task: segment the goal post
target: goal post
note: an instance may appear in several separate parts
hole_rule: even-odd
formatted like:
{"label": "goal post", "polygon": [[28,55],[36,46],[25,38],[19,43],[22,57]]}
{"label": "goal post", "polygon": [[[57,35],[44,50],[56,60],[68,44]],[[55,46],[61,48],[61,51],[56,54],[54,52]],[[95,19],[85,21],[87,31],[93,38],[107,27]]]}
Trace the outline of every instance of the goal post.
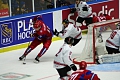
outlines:
{"label": "goal post", "polygon": [[[85,45],[82,51],[78,56],[77,58],[76,56],[73,60],[74,63],[76,64],[83,60],[87,62],[89,64],[95,64],[96,62],[96,60],[94,60],[98,57],[95,55],[102,55],[107,54],[107,52],[105,46],[106,39],[109,38],[110,35],[113,29],[114,30],[116,29],[116,25],[119,21],[120,23],[120,19],[112,19],[114,20],[109,20],[95,23],[88,25],[88,33],[87,33]],[[103,38],[99,37],[99,36],[101,33],[102,37]],[[103,41],[104,42],[99,41],[102,39]]]}

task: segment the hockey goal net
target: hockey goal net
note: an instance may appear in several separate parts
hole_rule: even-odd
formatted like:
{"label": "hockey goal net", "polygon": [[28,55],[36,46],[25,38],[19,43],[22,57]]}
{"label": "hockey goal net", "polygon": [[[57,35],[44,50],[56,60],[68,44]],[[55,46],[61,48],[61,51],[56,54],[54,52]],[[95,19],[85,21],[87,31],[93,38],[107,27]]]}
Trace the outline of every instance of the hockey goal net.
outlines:
{"label": "hockey goal net", "polygon": [[[88,27],[88,31],[86,39],[85,45],[82,51],[79,56],[73,59],[74,63],[76,63],[76,64],[81,61],[83,60],[87,62],[89,64],[94,64],[96,63],[95,58],[96,60],[96,54],[98,55],[102,55],[107,54],[107,52],[105,46],[106,39],[109,38],[111,31],[116,29],[116,25],[119,21],[120,23],[120,19],[113,19],[115,20],[110,20],[94,23],[89,25]],[[103,42],[101,42],[101,37],[99,36],[101,33]]]}

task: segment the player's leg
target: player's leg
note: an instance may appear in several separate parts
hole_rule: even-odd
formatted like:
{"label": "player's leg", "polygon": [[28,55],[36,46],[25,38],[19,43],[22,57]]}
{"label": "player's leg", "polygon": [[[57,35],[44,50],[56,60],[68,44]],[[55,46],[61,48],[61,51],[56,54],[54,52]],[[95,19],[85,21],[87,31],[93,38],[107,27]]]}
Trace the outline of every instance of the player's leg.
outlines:
{"label": "player's leg", "polygon": [[107,49],[108,54],[113,54],[114,52],[114,48],[113,48],[106,46],[106,51]]}
{"label": "player's leg", "polygon": [[23,60],[24,56],[25,57],[35,48],[42,42],[36,38],[35,38],[25,51],[24,53],[20,58],[19,56],[19,60]]}
{"label": "player's leg", "polygon": [[47,40],[49,39],[45,40],[43,40],[43,47],[36,57],[35,59],[38,63],[39,62],[39,58],[47,51],[51,44],[52,40],[52,39]]}
{"label": "player's leg", "polygon": [[86,26],[88,26],[88,25],[93,23],[93,18],[91,17],[87,18],[85,18]]}
{"label": "player's leg", "polygon": [[77,17],[76,24],[76,26],[82,26],[82,24],[84,20],[83,18],[79,17]]}
{"label": "player's leg", "polygon": [[74,39],[73,47],[74,46],[82,39],[82,38],[78,39]]}
{"label": "player's leg", "polygon": [[67,73],[69,73],[70,70],[71,72],[71,68],[68,66],[65,67],[60,69],[57,69],[58,72],[60,77],[58,80],[68,80],[69,76],[67,75],[71,75]]}

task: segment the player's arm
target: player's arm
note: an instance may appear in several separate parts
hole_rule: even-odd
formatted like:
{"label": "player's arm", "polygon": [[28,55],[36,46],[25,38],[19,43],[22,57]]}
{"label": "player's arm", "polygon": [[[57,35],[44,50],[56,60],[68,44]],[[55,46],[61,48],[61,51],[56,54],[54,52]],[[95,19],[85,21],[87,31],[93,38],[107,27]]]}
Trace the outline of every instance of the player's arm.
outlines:
{"label": "player's arm", "polygon": [[38,34],[34,32],[35,33],[30,34],[30,37],[37,37],[38,35]]}
{"label": "player's arm", "polygon": [[[40,26],[44,27],[40,30],[39,30],[37,38],[40,40],[44,38],[46,38],[47,33],[46,35],[47,29],[47,27],[43,22]],[[41,33],[41,31],[42,31],[42,32]]]}
{"label": "player's arm", "polygon": [[70,8],[70,13],[75,13],[76,12],[76,8],[72,8],[71,10]]}
{"label": "player's arm", "polygon": [[100,80],[100,78],[96,75],[98,74],[93,74],[93,79],[90,80]]}
{"label": "player's arm", "polygon": [[66,30],[66,29],[62,32],[64,33],[59,33],[58,37],[59,36],[61,38],[65,38],[69,36],[71,32],[71,30]]}

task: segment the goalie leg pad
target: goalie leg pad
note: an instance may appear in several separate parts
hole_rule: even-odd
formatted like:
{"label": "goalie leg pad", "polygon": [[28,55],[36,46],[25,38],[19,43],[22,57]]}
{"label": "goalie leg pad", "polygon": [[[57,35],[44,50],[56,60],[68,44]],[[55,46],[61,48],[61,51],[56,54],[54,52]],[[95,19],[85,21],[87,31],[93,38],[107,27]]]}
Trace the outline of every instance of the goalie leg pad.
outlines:
{"label": "goalie leg pad", "polygon": [[116,54],[112,54],[100,55],[99,57],[99,61],[101,64],[104,63],[102,64],[107,63],[113,63],[120,62],[120,53]]}

